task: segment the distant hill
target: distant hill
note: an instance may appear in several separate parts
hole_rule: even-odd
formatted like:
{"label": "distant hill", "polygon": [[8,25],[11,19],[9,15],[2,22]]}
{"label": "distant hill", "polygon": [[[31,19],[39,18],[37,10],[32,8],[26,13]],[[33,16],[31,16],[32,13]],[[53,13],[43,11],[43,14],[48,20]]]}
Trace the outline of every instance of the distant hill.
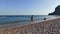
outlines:
{"label": "distant hill", "polygon": [[55,9],[55,11],[51,13],[47,14],[50,15],[60,15],[60,5],[58,5]]}

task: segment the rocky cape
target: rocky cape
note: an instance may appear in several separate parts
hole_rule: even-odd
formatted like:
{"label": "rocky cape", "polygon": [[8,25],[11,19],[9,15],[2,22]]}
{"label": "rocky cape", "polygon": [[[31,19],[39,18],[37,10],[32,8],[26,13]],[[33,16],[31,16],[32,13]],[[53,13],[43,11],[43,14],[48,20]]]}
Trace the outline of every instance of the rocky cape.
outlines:
{"label": "rocky cape", "polygon": [[47,14],[50,15],[60,15],[60,5],[56,7],[54,12]]}

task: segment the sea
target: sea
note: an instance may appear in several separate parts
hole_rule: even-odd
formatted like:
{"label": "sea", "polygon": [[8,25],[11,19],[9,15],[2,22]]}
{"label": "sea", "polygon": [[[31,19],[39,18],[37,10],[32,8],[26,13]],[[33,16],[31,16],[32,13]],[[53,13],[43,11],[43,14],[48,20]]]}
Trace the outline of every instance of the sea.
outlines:
{"label": "sea", "polygon": [[[13,23],[17,23],[28,22],[28,24],[30,20],[31,22],[31,17],[32,15],[0,15],[0,24],[6,24]],[[53,15],[50,16],[46,15],[33,15],[33,16],[34,21],[43,20],[45,19],[43,18],[49,19],[54,18],[59,16]]]}

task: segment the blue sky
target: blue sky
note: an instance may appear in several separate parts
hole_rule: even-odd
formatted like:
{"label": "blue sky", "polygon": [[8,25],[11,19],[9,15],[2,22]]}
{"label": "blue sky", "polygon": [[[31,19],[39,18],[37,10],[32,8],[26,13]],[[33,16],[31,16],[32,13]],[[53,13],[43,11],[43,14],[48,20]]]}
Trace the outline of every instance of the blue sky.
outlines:
{"label": "blue sky", "polygon": [[0,15],[48,15],[48,13],[50,13],[54,11],[56,6],[60,5],[60,0],[0,0]]}

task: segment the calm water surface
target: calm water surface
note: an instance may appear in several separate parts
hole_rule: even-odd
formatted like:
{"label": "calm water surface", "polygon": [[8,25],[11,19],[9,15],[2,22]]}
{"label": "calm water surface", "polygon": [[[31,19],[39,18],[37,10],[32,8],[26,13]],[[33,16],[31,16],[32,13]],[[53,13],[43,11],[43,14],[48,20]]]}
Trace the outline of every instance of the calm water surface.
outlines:
{"label": "calm water surface", "polygon": [[[18,23],[19,21],[19,23],[23,22],[27,22],[31,20],[31,15],[8,15],[10,16],[6,15],[2,16],[4,15],[0,16],[0,24],[4,24],[11,23]],[[49,19],[52,18],[57,17],[59,16],[54,16],[42,15],[34,15],[34,21],[39,20],[43,20],[45,18]]]}

